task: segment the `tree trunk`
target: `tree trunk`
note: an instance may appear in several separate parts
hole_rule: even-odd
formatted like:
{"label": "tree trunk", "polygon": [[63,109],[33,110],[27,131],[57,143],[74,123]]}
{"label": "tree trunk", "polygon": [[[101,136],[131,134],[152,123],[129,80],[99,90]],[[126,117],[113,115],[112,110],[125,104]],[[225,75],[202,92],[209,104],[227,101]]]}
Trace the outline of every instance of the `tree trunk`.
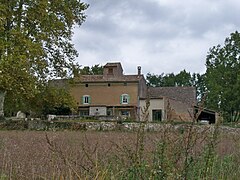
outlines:
{"label": "tree trunk", "polygon": [[6,93],[6,91],[2,90],[0,90],[0,118],[1,120],[4,116],[4,101]]}

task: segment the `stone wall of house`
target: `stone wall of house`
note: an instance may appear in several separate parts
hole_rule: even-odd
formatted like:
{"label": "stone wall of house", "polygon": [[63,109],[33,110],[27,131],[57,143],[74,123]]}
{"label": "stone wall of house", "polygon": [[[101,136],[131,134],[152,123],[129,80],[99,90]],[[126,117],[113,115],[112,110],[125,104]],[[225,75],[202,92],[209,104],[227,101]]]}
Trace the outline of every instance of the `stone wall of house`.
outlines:
{"label": "stone wall of house", "polygon": [[193,107],[191,107],[191,105],[184,103],[180,101],[177,101],[173,99],[166,99],[165,104],[165,108],[168,114],[168,118],[167,119],[178,121],[192,121],[193,119]]}
{"label": "stone wall of house", "polygon": [[[166,98],[168,97],[162,97],[164,98],[160,98],[150,99],[150,105],[147,112],[148,114],[148,121],[151,122],[153,118],[153,110],[162,110],[162,121],[168,121],[166,120],[177,121],[192,121],[193,119],[193,109],[191,106],[191,105],[172,99]],[[144,107],[146,107],[146,100],[140,100],[140,108],[141,106],[140,116],[142,121],[144,118],[144,113],[143,115]]]}
{"label": "stone wall of house", "polygon": [[107,114],[107,108],[105,107],[97,107],[93,106],[95,107],[90,107],[89,110],[89,115],[92,116],[101,116],[99,115],[103,116],[106,116]]}
{"label": "stone wall of house", "polygon": [[138,95],[138,83],[128,83],[124,85],[124,83],[111,83],[105,82],[107,83],[88,83],[88,87],[86,87],[86,84],[82,84],[74,85],[74,86],[70,88],[70,92],[79,105],[83,104],[82,103],[82,96],[87,95],[91,96],[91,105],[102,106],[100,105],[116,106],[120,106],[120,96],[123,94],[128,94],[130,97],[130,103],[127,105],[137,106],[138,100],[137,93]]}
{"label": "stone wall of house", "polygon": [[140,109],[141,107],[140,114],[140,120],[144,120],[145,118],[146,112],[147,114],[147,118],[149,122],[151,122],[153,118],[153,113],[152,115],[153,110],[162,110],[162,121],[166,120],[165,119],[165,115],[164,102],[164,98],[160,98],[156,99],[150,99],[150,105],[145,113],[146,104],[146,100],[140,100]]}

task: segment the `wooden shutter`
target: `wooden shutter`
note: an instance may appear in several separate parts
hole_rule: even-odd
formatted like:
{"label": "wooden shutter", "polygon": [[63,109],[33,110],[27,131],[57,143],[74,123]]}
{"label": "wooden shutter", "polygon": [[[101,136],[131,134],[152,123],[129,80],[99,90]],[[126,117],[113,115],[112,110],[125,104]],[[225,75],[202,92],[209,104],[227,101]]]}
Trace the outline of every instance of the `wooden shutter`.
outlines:
{"label": "wooden shutter", "polygon": [[123,99],[123,95],[121,95],[120,98],[120,104],[122,104]]}
{"label": "wooden shutter", "polygon": [[91,96],[88,96],[88,103],[91,104]]}
{"label": "wooden shutter", "polygon": [[84,96],[82,96],[82,104],[84,104]]}

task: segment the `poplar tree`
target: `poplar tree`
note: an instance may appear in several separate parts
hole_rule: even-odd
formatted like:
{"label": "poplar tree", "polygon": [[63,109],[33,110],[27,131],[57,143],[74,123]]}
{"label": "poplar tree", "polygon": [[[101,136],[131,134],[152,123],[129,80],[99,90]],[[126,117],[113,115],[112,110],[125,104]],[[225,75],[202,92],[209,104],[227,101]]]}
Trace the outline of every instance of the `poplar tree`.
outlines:
{"label": "poplar tree", "polygon": [[73,66],[75,57],[78,55],[71,41],[73,33],[73,29],[76,25],[80,26],[86,19],[85,11],[89,6],[79,0],[1,0],[0,5],[0,116],[3,116],[3,106],[4,98],[6,94],[16,99],[16,102],[21,102],[33,97],[38,88],[39,84],[44,84],[48,78],[63,76],[66,68],[70,68]]}

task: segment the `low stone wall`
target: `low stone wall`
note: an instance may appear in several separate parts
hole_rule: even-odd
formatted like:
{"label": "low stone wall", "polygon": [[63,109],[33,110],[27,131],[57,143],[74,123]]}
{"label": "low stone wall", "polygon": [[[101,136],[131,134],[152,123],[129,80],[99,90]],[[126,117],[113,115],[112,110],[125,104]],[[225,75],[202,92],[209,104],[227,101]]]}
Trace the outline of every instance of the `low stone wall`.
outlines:
{"label": "low stone wall", "polygon": [[[30,130],[53,131],[65,130],[84,131],[119,131],[117,130],[124,131],[133,131],[133,132],[138,130],[141,124],[137,122],[116,122],[118,121],[110,122],[88,122],[60,121],[45,121],[39,120],[25,121],[23,120],[19,121],[15,121],[9,120],[0,122],[0,129],[11,130]],[[191,127],[201,133],[201,132],[205,133],[206,131],[210,131],[214,130],[215,125],[199,125],[197,124],[192,127],[190,124],[175,124],[151,123],[147,123],[143,125],[146,132],[161,132],[167,129],[174,131],[182,132],[187,129]],[[220,126],[219,129],[220,132],[235,133],[240,133],[240,128],[233,128],[225,126]]]}

